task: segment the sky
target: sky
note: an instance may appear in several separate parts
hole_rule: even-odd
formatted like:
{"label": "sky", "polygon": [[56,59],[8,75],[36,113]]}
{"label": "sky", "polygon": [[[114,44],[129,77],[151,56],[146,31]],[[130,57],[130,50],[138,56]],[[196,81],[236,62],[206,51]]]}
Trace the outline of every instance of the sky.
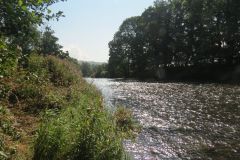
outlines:
{"label": "sky", "polygon": [[119,27],[125,19],[134,16],[139,16],[147,8],[153,4],[154,0],[69,0],[65,2],[60,2],[53,5],[51,9],[54,11],[63,11],[65,16],[58,21],[52,21],[48,23],[52,28],[55,32],[55,34],[59,39],[59,43],[64,47],[63,49],[69,51],[71,57],[73,57],[79,60],[88,61],[103,62],[107,62],[109,57],[109,52],[108,43],[112,40],[114,35],[118,30]]}

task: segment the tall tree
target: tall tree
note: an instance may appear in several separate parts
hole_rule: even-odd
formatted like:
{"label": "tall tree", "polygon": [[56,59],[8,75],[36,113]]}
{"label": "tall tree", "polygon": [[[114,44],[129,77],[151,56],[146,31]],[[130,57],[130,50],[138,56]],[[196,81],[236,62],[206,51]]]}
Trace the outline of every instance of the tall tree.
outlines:
{"label": "tall tree", "polygon": [[45,20],[49,20],[53,18],[57,18],[58,19],[61,15],[62,17],[62,12],[60,11],[56,13],[52,13],[49,7],[55,3],[61,1],[66,1],[64,0],[11,0],[0,0],[0,36],[8,37],[8,41],[12,42],[22,47],[24,47],[25,44],[22,43],[23,40],[29,40],[30,37],[32,37],[35,31],[36,26],[43,24]]}
{"label": "tall tree", "polygon": [[118,31],[115,35],[113,40],[109,44],[110,50],[109,67],[110,75],[141,77],[161,77],[159,72],[164,69],[187,69],[190,67],[195,68],[219,66],[225,67],[240,64],[240,1],[236,0],[171,0],[167,1],[161,0],[156,0],[152,6],[145,10],[141,16],[129,18],[123,22]]}
{"label": "tall tree", "polygon": [[58,39],[55,35],[54,37],[54,32],[50,27],[46,27],[44,32],[43,33],[41,37],[40,44],[40,53],[44,54],[45,55],[59,55],[61,52],[62,46],[58,44]]}

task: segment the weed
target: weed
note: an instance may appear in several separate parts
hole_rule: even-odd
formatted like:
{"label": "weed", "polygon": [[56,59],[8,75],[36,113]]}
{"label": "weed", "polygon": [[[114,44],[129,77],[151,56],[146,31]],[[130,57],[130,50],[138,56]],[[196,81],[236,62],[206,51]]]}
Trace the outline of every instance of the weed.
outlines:
{"label": "weed", "polygon": [[118,106],[116,111],[115,112],[113,116],[115,120],[116,124],[118,130],[122,132],[125,138],[135,138],[138,132],[139,133],[141,130],[141,128],[139,124],[133,119],[132,112],[124,107],[122,106]]}

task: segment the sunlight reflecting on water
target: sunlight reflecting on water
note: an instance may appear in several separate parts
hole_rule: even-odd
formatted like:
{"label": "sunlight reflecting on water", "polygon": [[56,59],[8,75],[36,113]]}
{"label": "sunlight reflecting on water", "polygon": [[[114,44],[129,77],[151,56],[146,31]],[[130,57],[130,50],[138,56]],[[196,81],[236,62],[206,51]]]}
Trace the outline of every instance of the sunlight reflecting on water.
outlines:
{"label": "sunlight reflecting on water", "polygon": [[197,84],[175,83],[150,83],[134,81],[126,81],[110,79],[87,79],[88,82],[93,82],[103,94],[106,104],[111,107],[119,105],[125,105],[133,111],[134,116],[144,128],[135,142],[125,141],[126,150],[136,159],[144,159],[148,160],[161,159],[239,159],[240,155],[240,86],[217,84]]}

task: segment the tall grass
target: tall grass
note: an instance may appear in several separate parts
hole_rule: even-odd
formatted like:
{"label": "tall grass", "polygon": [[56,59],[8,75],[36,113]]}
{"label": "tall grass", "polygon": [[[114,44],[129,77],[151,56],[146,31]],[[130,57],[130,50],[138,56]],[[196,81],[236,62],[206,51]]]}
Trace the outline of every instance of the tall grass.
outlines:
{"label": "tall grass", "polygon": [[72,160],[85,159],[87,160],[90,159],[125,159],[125,153],[122,144],[122,138],[118,132],[111,116],[103,109],[102,105],[102,101],[100,95],[96,92],[94,88],[86,88],[85,92],[81,96],[79,103],[72,106],[67,107],[64,111],[57,115],[47,112],[44,116],[45,120],[38,132],[38,137],[36,140],[34,148],[34,159],[37,160],[70,159]]}
{"label": "tall grass", "polygon": [[102,98],[96,88],[88,84],[82,79],[76,66],[69,62],[60,60],[53,57],[48,57],[47,59],[48,65],[49,79],[58,92],[50,90],[51,93],[46,94],[50,97],[46,99],[48,106],[51,104],[60,104],[53,107],[44,107],[47,109],[43,115],[43,121],[37,133],[37,137],[34,144],[34,151],[33,160],[49,160],[66,159],[75,160],[82,159],[87,160],[94,159],[104,159],[108,160],[117,159],[119,160],[128,158],[127,157],[122,144],[122,135],[117,128],[113,117],[103,108]]}

